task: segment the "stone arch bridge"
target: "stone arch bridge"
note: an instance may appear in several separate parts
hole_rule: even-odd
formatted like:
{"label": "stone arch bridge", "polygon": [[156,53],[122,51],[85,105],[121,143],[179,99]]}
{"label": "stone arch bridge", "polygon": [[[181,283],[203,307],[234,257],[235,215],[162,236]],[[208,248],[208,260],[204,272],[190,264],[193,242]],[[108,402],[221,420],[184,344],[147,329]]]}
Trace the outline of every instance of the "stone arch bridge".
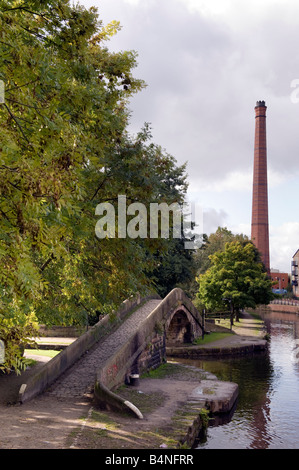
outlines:
{"label": "stone arch bridge", "polygon": [[202,318],[192,302],[181,289],[175,288],[163,299],[156,295],[143,299],[139,297],[125,301],[113,317],[114,321],[107,317],[103,319],[42,367],[39,372],[26,383],[21,386],[19,397],[21,404],[41,393],[45,393],[62,397],[83,396],[88,390],[93,391],[95,399],[101,407],[123,409],[129,410],[142,419],[140,411],[132,404],[115,393],[115,389],[122,384],[133,382],[136,376],[147,370],[157,367],[166,360],[166,347],[191,342],[202,334]]}

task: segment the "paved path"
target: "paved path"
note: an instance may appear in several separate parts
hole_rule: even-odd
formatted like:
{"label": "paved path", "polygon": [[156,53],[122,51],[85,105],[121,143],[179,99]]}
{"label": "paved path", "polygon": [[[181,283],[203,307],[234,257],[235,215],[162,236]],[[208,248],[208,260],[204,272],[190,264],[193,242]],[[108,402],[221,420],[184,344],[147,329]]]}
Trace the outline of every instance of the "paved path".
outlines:
{"label": "paved path", "polygon": [[82,418],[92,411],[89,393],[93,387],[97,368],[128,339],[138,327],[141,321],[147,317],[160,302],[160,300],[150,300],[133,313],[118,329],[104,340],[96,345],[73,365],[66,374],[56,381],[48,391],[22,405],[7,406],[8,398],[12,395],[17,396],[20,385],[35,369],[40,367],[41,363],[34,368],[25,372],[22,376],[0,376],[0,414],[1,418],[0,449],[61,449],[68,448],[73,446],[72,432],[76,432],[86,423]]}
{"label": "paved path", "polygon": [[[14,386],[17,390],[19,377],[0,377],[0,414],[1,418],[0,449],[61,449],[76,447],[76,439],[83,429],[88,429],[88,418],[93,410],[87,393],[93,386],[96,369],[115,351],[120,347],[123,341],[131,336],[141,320],[148,316],[159,303],[156,299],[148,302],[129,317],[118,330],[79,360],[69,371],[66,375],[56,382],[54,386],[46,393],[22,405],[10,406],[4,405],[2,384],[16,380]],[[242,326],[240,333],[253,333],[252,325],[247,319]],[[140,420],[132,418],[129,424],[130,428],[143,424]],[[92,448],[92,442],[87,445]],[[31,372],[26,370],[26,374]]]}

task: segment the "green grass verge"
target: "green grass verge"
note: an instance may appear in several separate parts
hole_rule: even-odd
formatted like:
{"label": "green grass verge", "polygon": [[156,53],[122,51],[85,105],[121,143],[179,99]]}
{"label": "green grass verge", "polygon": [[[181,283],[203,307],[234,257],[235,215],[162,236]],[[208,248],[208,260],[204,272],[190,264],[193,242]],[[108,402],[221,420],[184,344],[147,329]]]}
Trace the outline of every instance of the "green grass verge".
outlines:
{"label": "green grass verge", "polygon": [[226,332],[213,332],[209,334],[205,334],[203,340],[202,337],[196,339],[193,344],[199,345],[203,345],[222,339],[226,337],[234,335],[232,334],[234,333]]}
{"label": "green grass verge", "polygon": [[51,357],[55,357],[61,351],[56,350],[52,350],[34,349],[25,349],[25,352],[23,353],[30,355],[35,355]]}
{"label": "green grass verge", "polygon": [[[250,313],[251,317],[251,331],[250,335],[259,335],[261,330],[263,329],[264,323],[262,319],[257,315],[252,315],[251,311]],[[238,335],[238,330],[244,328],[244,324],[246,327],[246,320],[241,318],[240,317],[240,321],[238,323],[235,319],[232,328],[233,332],[237,333]],[[219,325],[228,329],[230,328],[230,321],[231,320],[227,319],[225,320],[221,320],[219,324]]]}

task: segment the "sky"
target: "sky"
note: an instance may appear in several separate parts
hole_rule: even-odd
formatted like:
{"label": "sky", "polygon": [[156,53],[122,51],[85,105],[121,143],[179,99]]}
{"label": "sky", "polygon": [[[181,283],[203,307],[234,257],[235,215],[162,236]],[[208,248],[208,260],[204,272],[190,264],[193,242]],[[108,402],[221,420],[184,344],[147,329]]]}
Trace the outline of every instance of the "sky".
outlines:
{"label": "sky", "polygon": [[299,247],[299,134],[299,4],[298,0],[146,0],[80,0],[81,5],[97,7],[99,16],[104,25],[113,20],[119,21],[123,29],[106,44],[111,51],[134,50],[139,54],[133,76],[145,80],[147,87],[130,100],[131,119],[129,130],[134,136],[146,122],[151,124],[154,143],[160,145],[177,160],[178,166],[186,162],[189,185],[188,200],[203,207],[203,231],[208,234],[214,232],[218,226],[226,227],[234,233],[243,233],[251,237],[251,218],[255,108],[257,100],[265,100],[267,108],[267,135],[270,262],[271,268],[290,273],[291,259]]}

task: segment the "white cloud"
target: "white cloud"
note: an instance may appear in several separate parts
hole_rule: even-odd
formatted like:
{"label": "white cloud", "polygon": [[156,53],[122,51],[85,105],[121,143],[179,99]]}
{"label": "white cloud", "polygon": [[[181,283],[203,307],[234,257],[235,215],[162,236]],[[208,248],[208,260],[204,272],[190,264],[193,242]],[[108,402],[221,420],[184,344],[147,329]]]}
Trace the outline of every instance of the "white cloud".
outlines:
{"label": "white cloud", "polygon": [[140,0],[124,0],[126,4],[127,3],[131,5],[138,6],[140,4]]}
{"label": "white cloud", "polygon": [[[234,171],[225,175],[222,180],[214,181],[210,181],[196,182],[196,178],[193,179],[189,187],[190,193],[195,194],[198,190],[200,187],[200,192],[211,191],[218,193],[233,191],[237,196],[237,192],[248,192],[252,193],[253,173],[253,164],[251,168],[244,172],[240,171]],[[289,180],[286,174],[270,169],[268,171],[268,185],[269,189],[274,189],[285,183]]]}
{"label": "white cloud", "polygon": [[[135,48],[139,53],[139,66],[135,73],[148,83],[148,88],[132,100],[132,130],[136,133],[145,120],[152,123],[154,139],[176,157],[180,163],[188,160],[188,169],[191,181],[196,178],[202,182],[222,180],[233,172],[245,172],[253,160],[254,118],[254,107],[256,99],[266,99],[268,107],[268,128],[269,160],[275,171],[299,170],[294,154],[299,150],[296,131],[299,107],[291,103],[290,97],[291,93],[290,84],[296,75],[299,63],[296,47],[297,24],[291,19],[286,7],[282,16],[288,20],[284,30],[281,29],[280,2],[275,2],[273,10],[268,11],[272,2],[266,2],[262,9],[258,5],[264,2],[256,2],[257,10],[247,3],[240,8],[240,2],[224,2],[232,15],[205,16],[199,11],[190,12],[182,1],[174,0],[140,2],[138,8],[123,7],[120,1],[110,2],[118,8],[111,7],[111,19],[115,17],[125,24],[114,45],[118,48]],[[198,2],[212,11],[223,10],[222,2]],[[242,23],[242,28],[236,30],[233,26]]]}
{"label": "white cloud", "polygon": [[233,234],[242,234],[247,235],[250,239],[251,229],[251,225],[242,223],[243,224],[234,225],[230,227],[230,231],[231,230]]}
{"label": "white cloud", "polygon": [[292,257],[299,247],[299,222],[287,222],[277,227],[270,226],[270,248],[271,268],[276,268],[283,272],[287,272],[290,273],[291,263]]}
{"label": "white cloud", "polygon": [[299,149],[298,129],[299,103],[292,103],[292,81],[299,78],[298,24],[299,12],[299,0],[253,0],[246,2],[234,0],[80,0],[82,4],[98,6],[100,18],[105,23],[115,19],[120,21],[123,29],[107,44],[110,50],[136,50],[139,55],[135,76],[144,79],[148,84],[147,88],[131,100],[132,111],[131,130],[136,133],[145,122],[151,122],[153,130],[153,139],[175,157],[180,165],[187,160],[191,199],[203,203],[206,211],[206,225],[212,232],[220,225],[232,224],[228,229],[247,227],[251,217],[250,196],[252,188],[254,134],[254,107],[257,100],[265,99],[267,107],[268,176],[271,213],[271,259],[274,267],[289,266],[290,257],[299,246],[298,217],[291,205],[298,199]]}
{"label": "white cloud", "polygon": [[203,211],[203,232],[209,235],[210,233],[214,233],[220,225],[220,227],[222,227],[226,226],[227,216],[226,211],[222,210],[217,211],[216,209],[212,208],[204,208]]}

